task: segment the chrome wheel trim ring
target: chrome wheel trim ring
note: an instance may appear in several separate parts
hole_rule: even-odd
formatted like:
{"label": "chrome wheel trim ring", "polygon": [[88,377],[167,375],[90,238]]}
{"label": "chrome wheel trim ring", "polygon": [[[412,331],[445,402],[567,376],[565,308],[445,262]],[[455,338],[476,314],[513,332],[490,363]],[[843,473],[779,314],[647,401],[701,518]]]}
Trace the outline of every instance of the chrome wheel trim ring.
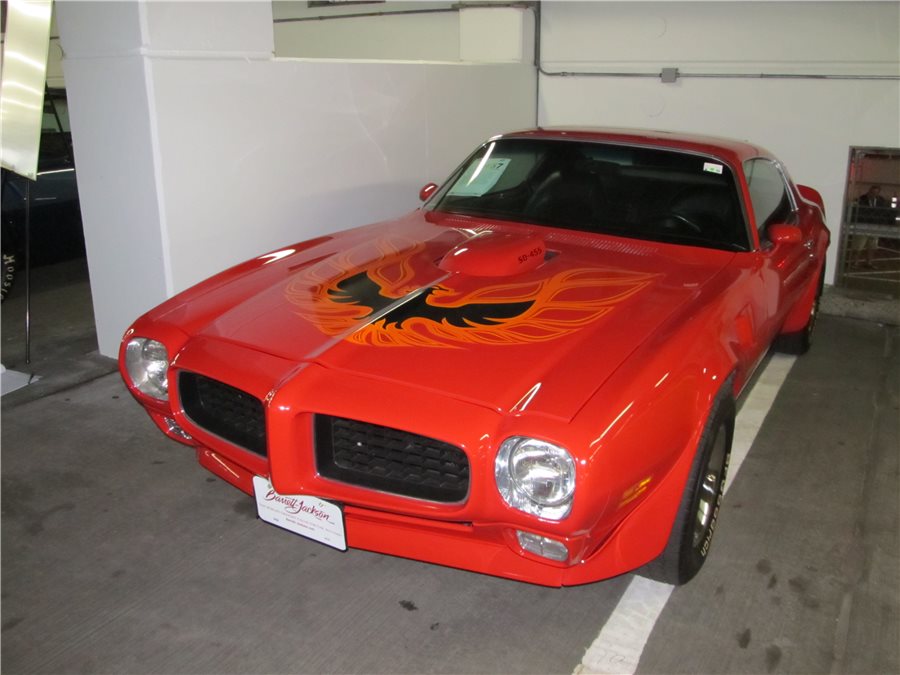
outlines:
{"label": "chrome wheel trim ring", "polygon": [[723,425],[719,425],[711,452],[700,480],[698,501],[695,513],[692,540],[692,545],[694,549],[705,547],[715,526],[718,509],[721,499],[726,467],[726,431]]}

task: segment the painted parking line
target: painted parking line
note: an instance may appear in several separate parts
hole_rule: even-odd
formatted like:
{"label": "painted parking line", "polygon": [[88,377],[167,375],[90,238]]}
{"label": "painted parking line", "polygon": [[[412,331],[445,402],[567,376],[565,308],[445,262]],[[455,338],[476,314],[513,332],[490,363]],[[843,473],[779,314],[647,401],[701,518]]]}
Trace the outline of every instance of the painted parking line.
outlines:
{"label": "painted parking line", "polygon": [[[575,669],[575,675],[631,675],[635,673],[643,650],[654,626],[675,587],[635,575],[610,617]],[[747,396],[736,418],[729,476],[724,489],[726,493],[736,476],[757,434],[796,358],[792,356],[773,354]]]}

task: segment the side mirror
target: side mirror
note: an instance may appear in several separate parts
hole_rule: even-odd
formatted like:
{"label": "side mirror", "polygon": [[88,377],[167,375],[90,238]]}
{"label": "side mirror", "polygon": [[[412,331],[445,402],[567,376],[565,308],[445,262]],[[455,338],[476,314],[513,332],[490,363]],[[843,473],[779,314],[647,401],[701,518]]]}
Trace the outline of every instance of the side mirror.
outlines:
{"label": "side mirror", "polygon": [[782,244],[799,243],[802,237],[799,228],[790,225],[782,224],[772,224],[767,229],[767,236],[774,244]]}
{"label": "side mirror", "polygon": [[419,193],[419,197],[422,202],[424,202],[428,200],[438,188],[438,185],[432,182],[422,187]]}

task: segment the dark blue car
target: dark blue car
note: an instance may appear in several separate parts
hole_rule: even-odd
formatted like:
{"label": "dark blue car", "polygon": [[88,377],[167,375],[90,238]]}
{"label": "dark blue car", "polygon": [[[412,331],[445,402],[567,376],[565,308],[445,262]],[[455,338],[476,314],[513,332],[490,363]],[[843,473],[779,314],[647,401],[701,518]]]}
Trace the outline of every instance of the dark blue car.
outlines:
{"label": "dark blue car", "polygon": [[[31,182],[30,243],[32,265],[36,266],[56,263],[84,256],[85,250],[71,138],[64,89],[47,90],[39,156],[37,180]],[[0,178],[2,182],[2,240],[2,295],[4,299],[12,288],[17,274],[24,266],[24,261],[27,179],[4,169]]]}

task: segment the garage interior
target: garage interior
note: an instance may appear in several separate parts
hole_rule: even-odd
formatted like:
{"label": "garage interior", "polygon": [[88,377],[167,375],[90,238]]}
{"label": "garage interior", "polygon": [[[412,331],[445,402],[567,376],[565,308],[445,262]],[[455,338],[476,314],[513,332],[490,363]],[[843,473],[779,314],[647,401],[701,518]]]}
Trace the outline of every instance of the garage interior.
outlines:
{"label": "garage interior", "polygon": [[[34,383],[2,397],[2,668],[4,672],[727,672],[900,672],[900,525],[898,299],[892,268],[898,224],[878,221],[878,278],[849,264],[862,189],[877,183],[889,203],[900,195],[900,2],[554,2],[534,3],[74,2],[55,5],[59,73],[67,88],[87,258],[34,269],[32,282],[33,362],[25,364],[22,285],[2,305],[3,365],[36,377]],[[699,576],[653,609],[636,574],[586,586],[552,590],[360,551],[339,553],[256,522],[252,500],[201,470],[190,452],[162,437],[120,383],[114,360],[122,332],[138,314],[222,268],[288,243],[415,209],[420,185],[444,177],[477,143],[495,133],[537,124],[618,126],[689,130],[754,140],[781,156],[796,181],[817,187],[824,197],[832,234],[824,312],[811,353],[790,362],[774,356],[738,414],[753,431],[748,455],[729,489],[711,558]],[[771,389],[771,410],[748,399]],[[765,379],[781,368],[783,383]],[[861,162],[881,162],[873,175]]]}

